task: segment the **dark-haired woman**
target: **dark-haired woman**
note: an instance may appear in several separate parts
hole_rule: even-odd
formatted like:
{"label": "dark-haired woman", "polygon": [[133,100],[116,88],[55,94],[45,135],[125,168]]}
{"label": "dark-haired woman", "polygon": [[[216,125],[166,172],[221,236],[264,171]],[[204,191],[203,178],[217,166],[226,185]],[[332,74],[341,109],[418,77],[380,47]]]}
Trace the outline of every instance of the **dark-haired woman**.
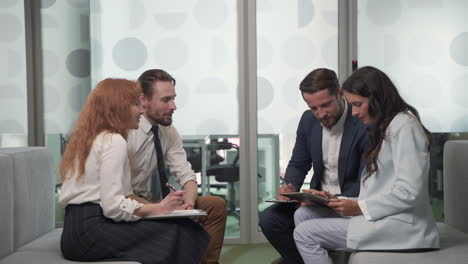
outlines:
{"label": "dark-haired woman", "polygon": [[294,234],[296,244],[305,262],[318,264],[331,263],[327,250],[422,250],[439,248],[439,236],[429,202],[428,183],[429,162],[430,158],[429,150],[431,139],[430,133],[422,124],[416,109],[404,101],[387,75],[374,67],[363,67],[352,74],[343,85],[346,99],[352,105],[352,113],[368,125],[368,133],[371,145],[365,156],[365,169],[361,177],[361,188],[359,198],[355,200],[339,197],[330,201],[328,205],[336,211],[338,216],[329,218],[307,219],[308,212],[301,208],[296,212],[295,219],[297,225]]}
{"label": "dark-haired woman", "polygon": [[60,172],[63,183],[60,195],[59,202],[65,208],[64,227],[61,240],[61,250],[65,258],[74,261],[99,261],[103,260],[114,261],[137,261],[143,264],[170,263],[189,263],[198,264],[208,244],[209,236],[200,225],[189,219],[181,219],[142,221],[141,217],[171,212],[183,203],[183,191],[171,192],[158,204],[143,204],[129,197],[132,195],[129,163],[127,149],[127,130],[138,128],[142,109],[139,103],[140,91],[135,82],[122,79],[105,79],[99,83],[89,96],[76,124],[61,162]]}

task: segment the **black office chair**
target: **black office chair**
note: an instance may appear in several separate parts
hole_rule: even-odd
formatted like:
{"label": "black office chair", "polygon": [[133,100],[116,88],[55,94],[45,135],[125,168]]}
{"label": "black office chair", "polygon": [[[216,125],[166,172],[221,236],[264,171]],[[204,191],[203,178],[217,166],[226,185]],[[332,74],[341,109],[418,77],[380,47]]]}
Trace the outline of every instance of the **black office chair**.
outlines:
{"label": "black office chair", "polygon": [[239,146],[235,144],[225,141],[220,142],[213,142],[210,146],[210,151],[223,150],[236,149],[236,155],[233,160],[234,161],[224,164],[216,164],[208,166],[207,170],[206,172],[207,176],[214,176],[216,181],[221,182],[227,183],[228,193],[228,215],[233,215],[238,218],[239,216],[239,212],[236,206],[236,194],[234,186],[234,183],[239,181],[239,166],[238,162],[239,158]]}

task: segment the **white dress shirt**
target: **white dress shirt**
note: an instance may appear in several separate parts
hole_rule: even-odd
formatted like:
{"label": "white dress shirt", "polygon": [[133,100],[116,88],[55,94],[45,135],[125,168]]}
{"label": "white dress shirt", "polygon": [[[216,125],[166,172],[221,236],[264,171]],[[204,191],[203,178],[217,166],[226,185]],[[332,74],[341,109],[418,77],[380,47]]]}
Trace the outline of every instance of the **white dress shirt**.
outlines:
{"label": "white dress shirt", "polygon": [[[128,140],[128,148],[131,164],[132,184],[132,188],[135,194],[144,196],[148,195],[148,183],[153,172],[157,167],[157,160],[154,142],[154,134],[151,130],[152,126],[150,122],[142,115],[138,129],[129,131]],[[185,151],[179,134],[174,126],[163,126],[159,125],[159,135],[166,168],[167,166],[170,170],[172,175],[174,175],[177,182],[182,186],[189,181],[196,181],[196,176],[194,172],[191,168],[191,164],[187,160]]]}
{"label": "white dress shirt", "polygon": [[136,209],[140,208],[142,204],[134,200],[126,197],[132,193],[130,173],[128,156],[127,151],[127,143],[123,137],[119,134],[106,132],[102,132],[94,140],[89,154],[85,163],[85,172],[81,179],[76,180],[77,173],[77,169],[71,169],[68,173],[65,180],[62,185],[58,203],[64,208],[69,204],[80,204],[88,202],[99,204],[103,211],[103,215],[116,221],[134,221],[141,218],[133,214]]}
{"label": "white dress shirt", "polygon": [[324,171],[321,184],[322,186],[322,190],[326,191],[332,194],[340,194],[341,192],[338,175],[338,161],[343,130],[346,117],[347,109],[347,103],[343,98],[344,109],[342,114],[340,118],[334,126],[330,129],[322,125],[323,126],[322,139],[322,153],[323,157]]}

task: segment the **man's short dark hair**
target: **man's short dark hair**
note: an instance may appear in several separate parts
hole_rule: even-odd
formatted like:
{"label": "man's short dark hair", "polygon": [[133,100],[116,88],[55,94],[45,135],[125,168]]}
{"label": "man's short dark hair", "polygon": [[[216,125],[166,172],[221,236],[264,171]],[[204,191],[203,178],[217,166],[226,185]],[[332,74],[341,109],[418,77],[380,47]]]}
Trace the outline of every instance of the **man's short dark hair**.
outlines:
{"label": "man's short dark hair", "polygon": [[339,86],[339,82],[336,73],[332,70],[324,68],[318,68],[309,73],[301,82],[299,87],[302,93],[314,93],[323,90],[328,89],[331,96],[335,96],[338,94]]}
{"label": "man's short dark hair", "polygon": [[170,74],[163,70],[159,69],[151,69],[146,71],[141,74],[137,81],[141,88],[142,92],[146,98],[151,98],[153,94],[153,84],[157,81],[167,81],[171,82],[175,87],[176,81]]}

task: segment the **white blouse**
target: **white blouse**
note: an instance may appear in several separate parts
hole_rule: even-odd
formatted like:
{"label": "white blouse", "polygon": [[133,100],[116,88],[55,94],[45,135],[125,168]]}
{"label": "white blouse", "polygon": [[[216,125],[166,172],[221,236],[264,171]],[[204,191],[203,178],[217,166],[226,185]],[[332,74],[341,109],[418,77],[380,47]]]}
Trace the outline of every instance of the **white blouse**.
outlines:
{"label": "white blouse", "polygon": [[132,193],[130,171],[127,150],[127,143],[123,137],[119,134],[106,132],[102,132],[95,139],[85,163],[85,171],[83,176],[80,180],[76,180],[77,170],[70,170],[67,175],[65,180],[62,185],[58,203],[64,208],[69,204],[80,204],[88,202],[99,204],[103,211],[104,216],[112,219],[116,221],[134,221],[141,218],[134,215],[134,211],[144,205],[136,201],[126,197]]}

